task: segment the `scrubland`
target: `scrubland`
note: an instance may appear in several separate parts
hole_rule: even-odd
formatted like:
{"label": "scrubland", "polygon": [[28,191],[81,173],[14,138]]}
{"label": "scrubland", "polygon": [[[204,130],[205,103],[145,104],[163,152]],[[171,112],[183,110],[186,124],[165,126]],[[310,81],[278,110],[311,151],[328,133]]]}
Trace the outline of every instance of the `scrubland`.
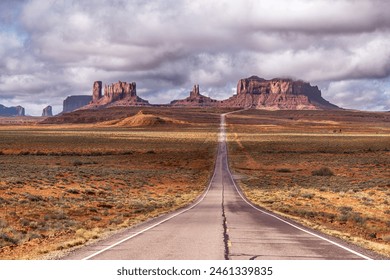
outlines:
{"label": "scrubland", "polygon": [[77,247],[121,228],[130,226],[186,205],[198,197],[206,187],[213,168],[216,150],[217,124],[186,126],[171,125],[148,127],[101,127],[94,124],[60,125],[0,126],[0,259],[30,259],[51,258],[62,250]]}
{"label": "scrubland", "polygon": [[235,115],[230,115],[228,119],[229,143],[229,158],[231,166],[235,173],[240,175],[239,185],[251,201],[260,206],[293,219],[308,226],[378,252],[390,258],[390,114],[337,112],[333,113],[319,112],[274,112],[248,111]]}
{"label": "scrubland", "polygon": [[[0,123],[0,259],[35,259],[56,257],[60,252],[78,247],[122,228],[130,226],[187,205],[203,192],[212,173],[217,145],[219,115],[229,109],[157,108],[142,108],[146,120],[132,119],[141,108],[110,108],[105,111],[96,111],[93,116],[88,111],[78,111],[49,119],[42,124],[19,122],[11,126],[8,120]],[[249,110],[227,116],[228,145],[230,165],[247,197],[256,204],[316,229],[368,248],[390,257],[390,114],[343,111],[271,111]]]}

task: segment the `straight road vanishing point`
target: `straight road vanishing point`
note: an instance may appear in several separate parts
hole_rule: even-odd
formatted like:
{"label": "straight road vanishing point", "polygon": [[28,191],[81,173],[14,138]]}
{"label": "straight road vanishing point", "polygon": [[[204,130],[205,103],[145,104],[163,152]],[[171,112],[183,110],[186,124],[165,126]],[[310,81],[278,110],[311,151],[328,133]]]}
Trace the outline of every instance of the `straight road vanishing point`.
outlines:
{"label": "straight road vanishing point", "polygon": [[235,183],[229,170],[226,144],[225,121],[225,113],[221,116],[218,152],[213,176],[206,191],[196,202],[184,209],[165,215],[124,231],[107,239],[75,251],[68,255],[65,259],[94,259],[117,260],[121,259],[152,260],[189,260],[252,259],[276,259],[280,260],[287,259],[370,259],[370,258],[347,247],[293,223],[256,207],[247,201]]}

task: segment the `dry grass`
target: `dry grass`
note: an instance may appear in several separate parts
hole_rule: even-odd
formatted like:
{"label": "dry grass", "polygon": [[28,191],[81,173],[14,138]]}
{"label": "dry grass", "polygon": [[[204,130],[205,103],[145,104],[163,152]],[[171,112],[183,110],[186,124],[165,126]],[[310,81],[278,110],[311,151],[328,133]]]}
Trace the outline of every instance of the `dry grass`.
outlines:
{"label": "dry grass", "polygon": [[184,127],[144,128],[101,128],[90,125],[47,125],[23,127],[2,126],[0,132],[0,259],[31,259],[44,258],[46,253],[82,245],[110,231],[129,226],[184,206],[194,200],[206,188],[213,166],[216,149],[217,131],[209,126]]}
{"label": "dry grass", "polygon": [[[271,131],[269,126],[262,128],[259,124],[264,117],[261,112],[255,113],[251,111],[246,116],[243,112],[236,120],[234,115],[229,116],[229,149],[231,166],[233,170],[243,176],[239,183],[248,197],[258,205],[294,219],[302,223],[376,251],[390,258],[390,141],[389,124],[386,113],[383,121],[375,124],[375,131],[360,119],[361,132],[353,121],[353,116],[349,115],[350,119],[338,119],[338,125],[350,133],[334,133],[334,123],[324,117],[319,128],[316,121],[308,119],[294,124],[299,127],[300,133],[290,126],[280,125],[283,120],[274,115],[274,124]],[[241,122],[243,118],[247,120],[248,125]]]}

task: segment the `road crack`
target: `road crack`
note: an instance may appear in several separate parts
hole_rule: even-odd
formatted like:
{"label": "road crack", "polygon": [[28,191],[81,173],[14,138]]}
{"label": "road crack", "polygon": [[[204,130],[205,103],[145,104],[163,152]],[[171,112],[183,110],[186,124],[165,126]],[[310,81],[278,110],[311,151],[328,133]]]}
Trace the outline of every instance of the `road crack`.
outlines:
{"label": "road crack", "polygon": [[223,232],[224,250],[224,258],[225,260],[229,260],[229,244],[230,242],[228,232],[227,221],[225,213],[224,196],[224,185],[222,182],[222,208],[223,226]]}

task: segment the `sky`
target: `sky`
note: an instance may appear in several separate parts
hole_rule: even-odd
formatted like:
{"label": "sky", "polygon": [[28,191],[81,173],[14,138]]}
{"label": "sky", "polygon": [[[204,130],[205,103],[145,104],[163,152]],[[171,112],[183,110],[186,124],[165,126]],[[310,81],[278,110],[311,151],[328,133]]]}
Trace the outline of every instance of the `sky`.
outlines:
{"label": "sky", "polygon": [[105,85],[118,81],[137,82],[137,95],[155,104],[168,103],[172,100],[187,97],[194,84],[199,84],[201,93],[216,99],[225,99],[235,93],[238,80],[254,75],[267,79],[285,77],[304,80],[320,87],[324,99],[344,108],[374,111],[390,111],[390,0],[222,0],[163,0],[159,1],[127,0],[0,0],[0,104],[11,106],[22,105],[28,115],[41,115],[43,108],[52,104],[54,113],[62,112],[62,102],[68,95],[91,95],[93,82],[100,79]]}

